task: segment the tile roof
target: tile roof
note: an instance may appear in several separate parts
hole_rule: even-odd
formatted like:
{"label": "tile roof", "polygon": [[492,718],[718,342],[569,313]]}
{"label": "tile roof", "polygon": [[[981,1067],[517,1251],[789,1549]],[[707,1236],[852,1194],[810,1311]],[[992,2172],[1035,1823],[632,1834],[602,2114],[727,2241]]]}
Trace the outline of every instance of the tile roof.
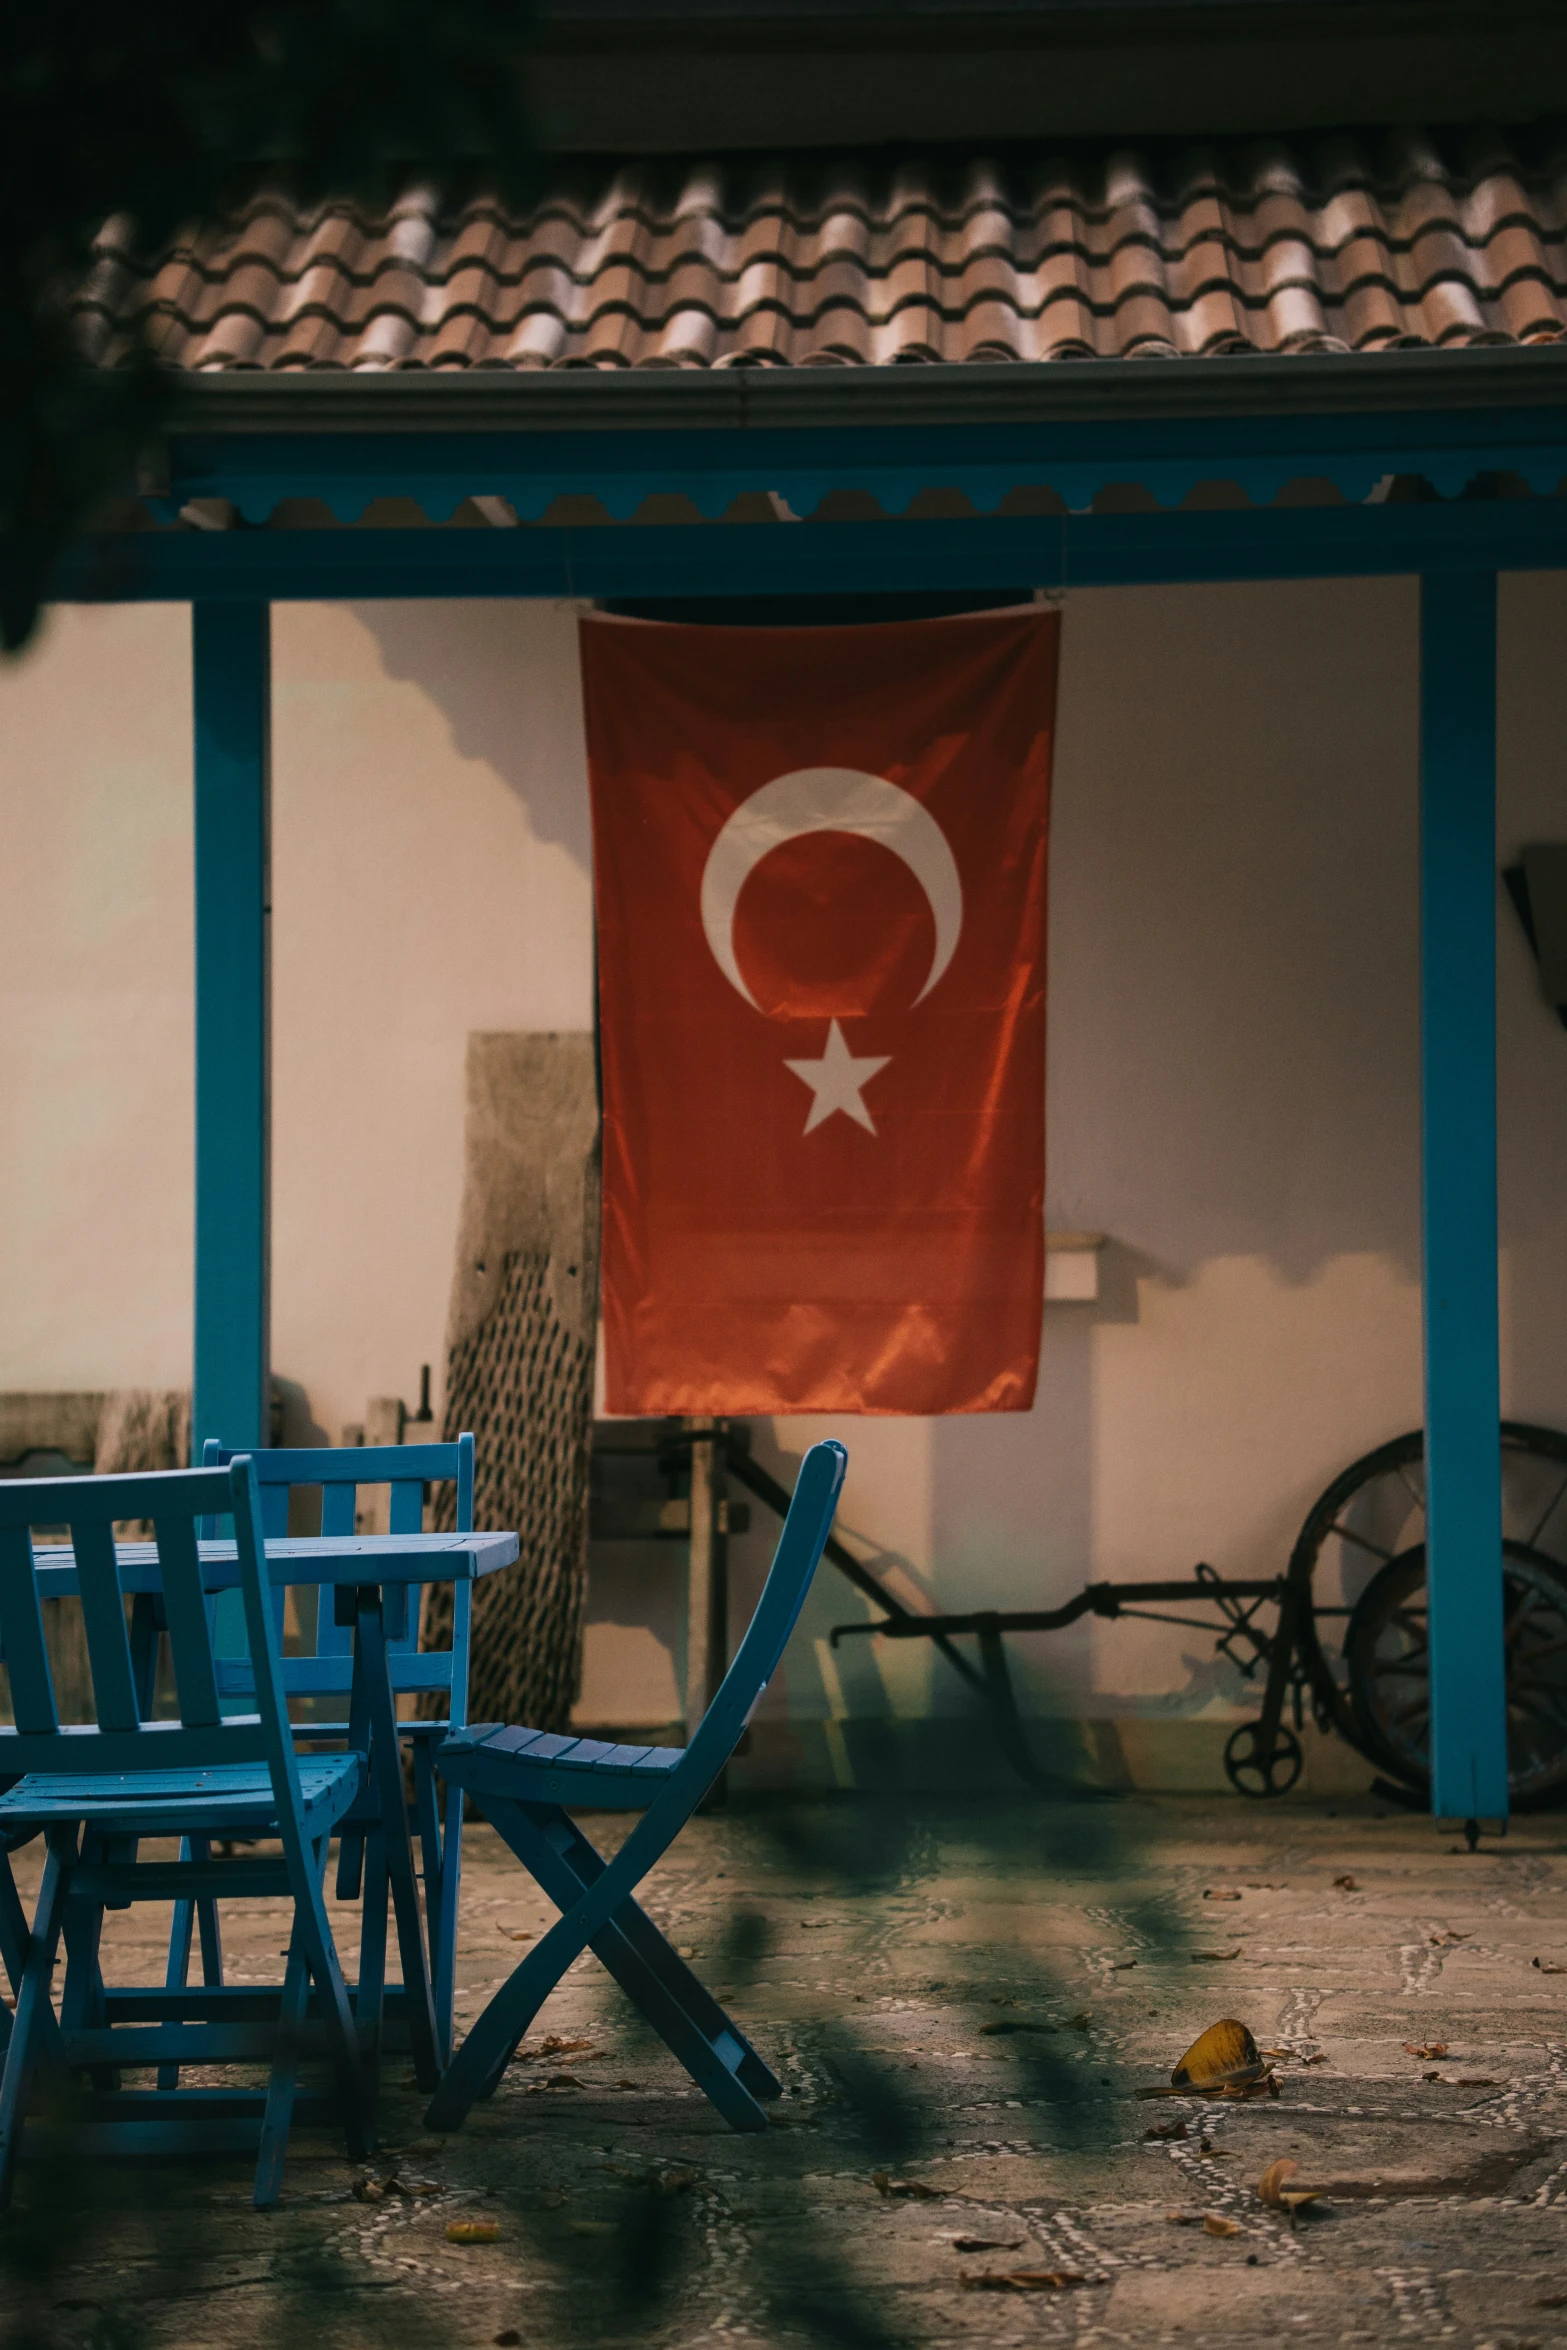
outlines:
{"label": "tile roof", "polygon": [[139,327],[161,360],[187,370],[629,369],[847,365],[1381,349],[1536,342],[1567,336],[1567,133],[1399,133],[1086,157],[706,163],[561,175],[526,216],[510,216],[483,199],[448,209],[430,186],[413,185],[380,217],[340,202],[305,208],[264,190],[229,220],[182,238],[155,264],[140,262],[126,221],[105,227],[75,312],[87,355],[105,365],[124,358]]}

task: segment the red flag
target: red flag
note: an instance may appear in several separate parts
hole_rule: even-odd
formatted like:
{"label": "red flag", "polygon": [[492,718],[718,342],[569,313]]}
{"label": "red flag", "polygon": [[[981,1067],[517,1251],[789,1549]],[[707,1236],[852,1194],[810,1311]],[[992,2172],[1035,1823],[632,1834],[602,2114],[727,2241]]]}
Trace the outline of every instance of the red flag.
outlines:
{"label": "red flag", "polygon": [[588,752],[593,795],[604,1108],[604,1275],[608,1406],[614,1413],[943,1412],[1028,1409],[1034,1395],[1043,1293],[1044,957],[1047,816],[1059,629],[1055,614],[1033,611],[889,625],[761,630],[590,619],[581,627]]}

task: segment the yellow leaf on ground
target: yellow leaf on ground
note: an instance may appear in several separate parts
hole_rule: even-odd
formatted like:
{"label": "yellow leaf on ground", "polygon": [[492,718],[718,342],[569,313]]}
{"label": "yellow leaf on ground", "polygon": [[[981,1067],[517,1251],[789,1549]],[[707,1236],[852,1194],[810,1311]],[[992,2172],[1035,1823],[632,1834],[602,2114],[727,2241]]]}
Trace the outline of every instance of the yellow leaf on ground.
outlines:
{"label": "yellow leaf on ground", "polygon": [[1438,2041],[1427,2041],[1419,2043],[1403,2043],[1405,2052],[1416,2058],[1428,2061],[1444,2059],[1450,2054],[1449,2044]]}
{"label": "yellow leaf on ground", "polygon": [[474,2244],[498,2241],[500,2231],[498,2223],[494,2221],[470,2221],[455,2220],[448,2223],[445,2232],[446,2240],[454,2244]]}
{"label": "yellow leaf on ground", "polygon": [[1220,2214],[1210,2212],[1204,2214],[1202,2223],[1205,2233],[1215,2237],[1232,2237],[1242,2232],[1239,2223]]}
{"label": "yellow leaf on ground", "polygon": [[1171,2073],[1171,2082],[1174,2087],[1200,2087],[1220,2082],[1260,2064],[1259,2051],[1253,2035],[1243,2023],[1229,2018],[1220,2020],[1204,2031],[1185,2053]]}
{"label": "yellow leaf on ground", "polygon": [[1298,2175],[1299,2164],[1285,2156],[1274,2161],[1265,2168],[1258,2185],[1258,2197],[1266,2207],[1285,2210],[1293,2220],[1297,2212],[1320,2199],[1323,2190],[1298,2186],[1294,2183]]}

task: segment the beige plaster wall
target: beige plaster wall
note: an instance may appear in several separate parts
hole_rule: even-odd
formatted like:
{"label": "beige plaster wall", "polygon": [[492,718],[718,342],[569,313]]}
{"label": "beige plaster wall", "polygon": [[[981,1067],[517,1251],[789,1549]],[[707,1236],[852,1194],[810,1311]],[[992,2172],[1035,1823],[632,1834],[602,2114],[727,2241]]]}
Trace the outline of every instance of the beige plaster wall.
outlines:
{"label": "beige plaster wall", "polygon": [[[1068,602],[1053,844],[1049,1222],[1109,1232],[1103,1298],[1047,1317],[1038,1407],[1022,1418],[852,1423],[847,1522],[899,1573],[951,1604],[1049,1604],[1091,1577],[1276,1569],[1313,1494],[1354,1453],[1419,1418],[1414,590],[1399,582],[1079,593]],[[275,1366],[293,1385],[289,1434],[337,1433],[374,1392],[414,1393],[420,1361],[439,1361],[461,1172],[461,1047],[473,1027],[587,1027],[592,1008],[589,846],[572,613],[557,606],[280,607],[275,619]],[[188,616],[157,609],[57,614],[40,649],[0,678],[0,817],[6,849],[0,964],[0,1386],[173,1382],[187,1376],[190,1297],[190,766]],[[1504,908],[1500,928],[1504,1360],[1509,1408],[1567,1423],[1562,1271],[1567,1255],[1567,1046]],[[1228,1714],[1235,1691],[1198,1635],[1103,1624],[1021,1647],[1031,1706],[1073,1713]],[[1554,680],[1567,581],[1503,583],[1500,846],[1567,834]],[[923,1650],[824,1642],[860,1603],[827,1576],[768,1706],[804,1722],[962,1708],[949,1674]],[[599,1575],[583,1710],[599,1719],[666,1721],[679,1709],[677,1577],[669,1550]],[[735,1544],[737,1613],[766,1562],[761,1530]],[[796,1458],[816,1423],[758,1428],[763,1457]]]}

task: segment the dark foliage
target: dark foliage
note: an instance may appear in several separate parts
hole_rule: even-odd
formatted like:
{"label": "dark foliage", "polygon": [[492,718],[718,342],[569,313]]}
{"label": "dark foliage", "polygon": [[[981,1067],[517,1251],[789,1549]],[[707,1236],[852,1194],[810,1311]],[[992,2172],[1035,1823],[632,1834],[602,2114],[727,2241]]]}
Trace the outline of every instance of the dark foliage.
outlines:
{"label": "dark foliage", "polygon": [[168,391],[149,355],[110,375],[85,371],[73,350],[66,302],[85,271],[93,237],[110,215],[129,215],[144,246],[155,251],[183,224],[211,217],[263,178],[287,185],[303,200],[334,194],[376,205],[414,164],[434,170],[453,189],[479,181],[516,200],[525,191],[528,157],[523,70],[527,0],[150,0],[10,0],[0,20],[0,523],[7,554],[0,576],[0,636],[9,650],[27,641],[53,556],[130,477],[137,455],[156,441]]}

